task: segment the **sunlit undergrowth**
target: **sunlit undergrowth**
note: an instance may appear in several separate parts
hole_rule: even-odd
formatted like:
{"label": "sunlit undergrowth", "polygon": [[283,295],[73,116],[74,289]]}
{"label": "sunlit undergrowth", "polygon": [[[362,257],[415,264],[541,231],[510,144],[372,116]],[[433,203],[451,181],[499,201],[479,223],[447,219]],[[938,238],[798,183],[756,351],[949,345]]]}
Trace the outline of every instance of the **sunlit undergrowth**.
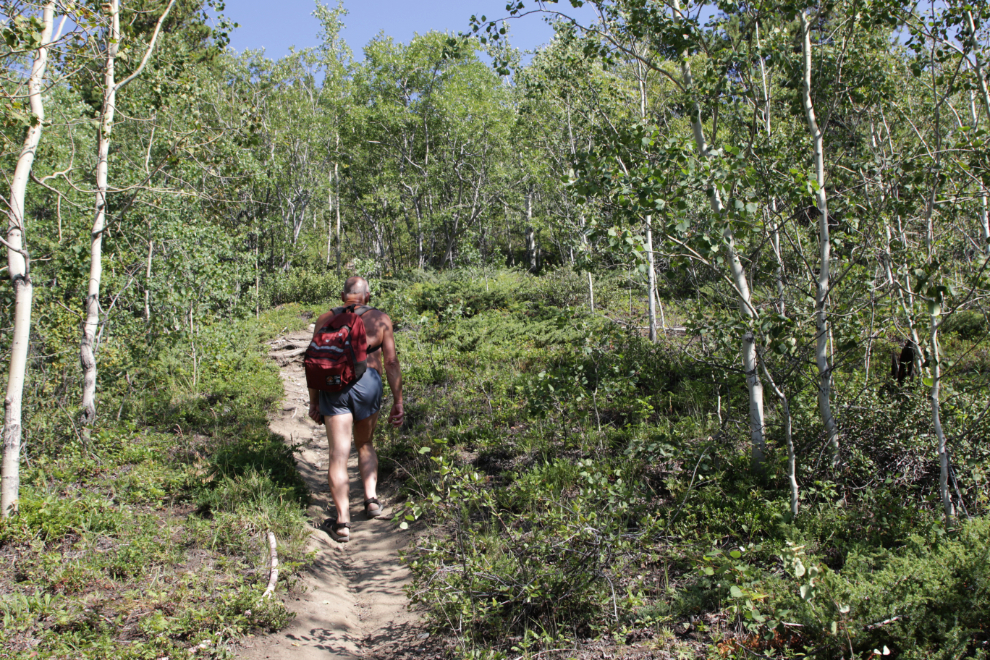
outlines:
{"label": "sunlit undergrowth", "polygon": [[[693,338],[674,335],[653,346],[639,333],[607,319],[626,318],[627,298],[617,286],[599,299],[599,313],[589,313],[578,276],[560,271],[552,288],[521,275],[436,279],[396,288],[386,297],[404,321],[398,339],[406,377],[408,427],[383,453],[410,495],[403,514],[428,522],[418,544],[405,556],[415,575],[412,598],[426,607],[436,628],[448,634],[459,655],[504,657],[579,646],[597,638],[690,657],[870,657],[874,649],[904,658],[981,657],[988,640],[990,565],[985,456],[985,390],[954,391],[942,414],[953,434],[959,490],[972,518],[946,533],[938,502],[938,476],[924,387],[919,383],[896,384],[850,370],[840,380],[856,405],[843,412],[844,454],[838,469],[821,458],[824,442],[811,395],[791,400],[800,463],[801,512],[791,516],[779,409],[769,409],[770,458],[766,475],[751,474],[743,374],[702,363]],[[949,350],[960,354],[973,346],[962,340]]]}
{"label": "sunlit undergrowth", "polygon": [[278,537],[283,578],[305,563],[303,513],[309,495],[295,468],[291,448],[267,429],[267,416],[283,392],[276,368],[266,357],[262,341],[287,328],[305,327],[297,309],[272,311],[257,321],[225,322],[165,338],[158,346],[131,347],[143,357],[126,364],[127,378],[106,379],[134,385],[123,389],[103,388],[105,416],[91,430],[77,428],[65,400],[34,400],[36,425],[28,435],[19,514],[0,523],[0,657],[105,658],[230,657],[230,642],[247,633],[280,629],[290,616],[278,599],[259,599],[268,581],[268,529]]}
{"label": "sunlit undergrowth", "polygon": [[[595,644],[635,645],[639,651],[685,657],[870,657],[874,649],[904,658],[979,657],[988,639],[990,567],[986,469],[985,348],[963,328],[944,343],[960,372],[974,376],[946,394],[942,421],[952,435],[955,480],[969,515],[947,532],[938,510],[938,474],[923,383],[896,384],[849,369],[836,382],[842,393],[843,462],[836,470],[822,457],[824,446],[812,395],[795,395],[791,401],[801,489],[801,514],[791,517],[779,408],[768,407],[769,458],[765,475],[750,473],[744,376],[699,339],[675,333],[652,345],[641,334],[643,291],[629,288],[621,275],[596,281],[597,311],[588,310],[584,277],[564,269],[540,278],[516,271],[418,273],[373,283],[375,304],[393,315],[405,381],[407,424],[379,435],[382,482],[400,492],[401,516],[425,522],[405,558],[415,575],[410,594],[459,656],[510,657]],[[20,514],[0,527],[2,648],[11,657],[160,658],[196,650],[197,657],[225,657],[229,642],[246,632],[278,629],[288,620],[282,605],[258,601],[268,574],[262,533],[273,529],[290,570],[305,561],[299,536],[306,493],[284,441],[268,432],[267,416],[282,394],[275,365],[264,358],[263,340],[304,326],[330,303],[303,298],[250,321],[202,326],[135,361],[104,392],[106,418],[85,434],[55,400],[34,402],[52,414],[39,417],[27,448]],[[692,302],[666,302],[668,319],[690,317]],[[326,277],[299,280],[330,292],[340,281]],[[282,295],[300,297],[290,281]]]}

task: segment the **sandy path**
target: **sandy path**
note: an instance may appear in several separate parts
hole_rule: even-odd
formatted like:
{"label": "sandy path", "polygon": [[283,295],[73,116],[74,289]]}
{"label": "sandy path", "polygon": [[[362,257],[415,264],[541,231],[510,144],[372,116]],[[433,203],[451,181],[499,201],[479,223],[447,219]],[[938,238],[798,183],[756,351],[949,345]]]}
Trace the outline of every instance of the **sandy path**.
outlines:
{"label": "sandy path", "polygon": [[[323,426],[317,426],[308,417],[308,396],[302,364],[300,359],[280,368],[286,395],[281,411],[270,424],[271,429],[291,442],[304,443],[303,451],[297,457],[298,468],[313,494],[309,515],[313,524],[308,542],[309,550],[318,552],[313,565],[301,574],[299,582],[285,598],[287,608],[296,615],[289,627],[278,634],[246,639],[238,657],[248,660],[291,658],[300,660],[363,657],[390,655],[399,648],[407,651],[421,641],[422,634],[415,614],[409,611],[402,587],[409,581],[408,571],[399,563],[398,552],[412,538],[388,520],[390,511],[377,520],[366,520],[363,509],[363,494],[357,472],[357,456],[353,451],[348,463],[352,525],[350,543],[340,545],[317,527],[324,521],[330,497],[326,477],[328,461],[328,444]],[[285,340],[309,341],[310,332],[286,334]]]}

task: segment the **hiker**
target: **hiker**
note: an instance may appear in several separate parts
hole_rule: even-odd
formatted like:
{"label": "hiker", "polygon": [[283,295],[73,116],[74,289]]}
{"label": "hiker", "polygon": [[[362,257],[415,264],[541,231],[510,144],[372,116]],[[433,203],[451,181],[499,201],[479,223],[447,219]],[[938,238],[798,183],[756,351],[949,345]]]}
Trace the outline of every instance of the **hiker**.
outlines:
{"label": "hiker", "polygon": [[383,510],[376,496],[378,462],[372,440],[383,395],[382,371],[383,367],[394,400],[388,421],[395,426],[401,426],[404,416],[402,398],[400,365],[397,358],[391,318],[383,312],[368,306],[371,296],[368,283],[364,278],[355,276],[346,280],[341,296],[344,306],[330,310],[317,319],[314,329],[314,344],[318,333],[332,324],[332,319],[351,310],[363,322],[367,345],[367,367],[355,382],[338,391],[317,390],[310,387],[310,416],[317,424],[324,423],[329,443],[330,461],[328,471],[328,481],[337,516],[330,528],[332,537],[339,542],[348,542],[350,533],[349,486],[347,463],[351,448],[352,431],[358,454],[358,464],[364,490],[366,516],[373,518],[380,516]]}

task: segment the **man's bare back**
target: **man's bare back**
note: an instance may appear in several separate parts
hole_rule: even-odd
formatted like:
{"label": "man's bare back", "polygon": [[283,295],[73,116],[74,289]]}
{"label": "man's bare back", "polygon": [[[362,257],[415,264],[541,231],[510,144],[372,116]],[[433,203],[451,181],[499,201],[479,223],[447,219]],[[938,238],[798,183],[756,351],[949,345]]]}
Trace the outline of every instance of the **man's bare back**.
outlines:
{"label": "man's bare back", "polygon": [[[386,376],[385,365],[388,361],[388,356],[397,356],[394,342],[393,327],[390,317],[379,309],[370,308],[360,315],[365,326],[369,353],[368,358],[368,366],[375,369],[384,377]],[[317,319],[314,327],[314,331],[324,327],[341,307],[326,312]],[[355,310],[360,314],[362,310],[359,305]],[[373,348],[375,352],[370,352]]]}

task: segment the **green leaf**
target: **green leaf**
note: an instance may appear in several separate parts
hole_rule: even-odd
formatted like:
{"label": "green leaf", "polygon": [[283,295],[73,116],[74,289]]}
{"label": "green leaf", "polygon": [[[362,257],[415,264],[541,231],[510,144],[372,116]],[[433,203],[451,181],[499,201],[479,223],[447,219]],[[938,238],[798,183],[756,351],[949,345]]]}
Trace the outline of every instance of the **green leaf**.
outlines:
{"label": "green leaf", "polygon": [[730,594],[732,598],[742,598],[743,594],[741,590],[736,586],[734,585],[730,587]]}

